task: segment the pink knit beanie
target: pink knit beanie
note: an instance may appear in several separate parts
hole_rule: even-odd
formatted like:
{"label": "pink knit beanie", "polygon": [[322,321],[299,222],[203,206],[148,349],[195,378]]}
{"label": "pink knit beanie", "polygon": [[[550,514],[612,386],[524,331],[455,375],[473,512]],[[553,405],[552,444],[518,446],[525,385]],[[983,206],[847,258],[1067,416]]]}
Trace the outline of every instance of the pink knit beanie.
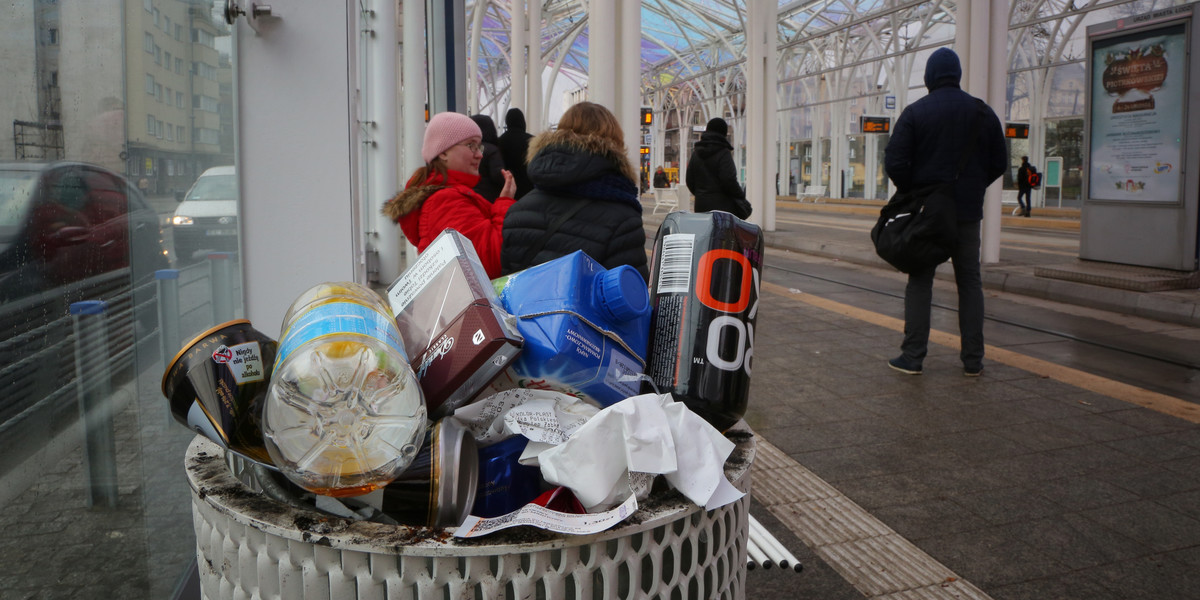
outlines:
{"label": "pink knit beanie", "polygon": [[467,116],[453,112],[443,112],[433,116],[428,124],[424,134],[422,150],[422,157],[426,164],[430,163],[441,154],[453,146],[468,139],[482,137],[482,132],[476,123]]}

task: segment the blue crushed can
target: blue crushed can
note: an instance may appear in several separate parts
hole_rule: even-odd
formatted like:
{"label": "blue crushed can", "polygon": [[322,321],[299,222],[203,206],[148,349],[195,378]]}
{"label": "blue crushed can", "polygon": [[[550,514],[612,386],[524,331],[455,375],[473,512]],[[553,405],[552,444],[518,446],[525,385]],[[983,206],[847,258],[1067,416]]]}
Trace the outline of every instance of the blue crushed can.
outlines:
{"label": "blue crushed can", "polygon": [[478,481],[472,515],[487,518],[497,517],[513,512],[537,498],[543,491],[543,481],[539,467],[521,465],[518,461],[528,442],[525,437],[518,435],[478,450]]}

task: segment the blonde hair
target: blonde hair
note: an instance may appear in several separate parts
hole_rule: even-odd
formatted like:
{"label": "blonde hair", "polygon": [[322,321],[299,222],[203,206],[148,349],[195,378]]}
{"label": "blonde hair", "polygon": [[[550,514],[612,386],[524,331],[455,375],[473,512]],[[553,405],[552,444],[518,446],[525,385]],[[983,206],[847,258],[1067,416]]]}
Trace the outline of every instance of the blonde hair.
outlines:
{"label": "blonde hair", "polygon": [[623,148],[625,144],[623,131],[616,117],[606,108],[599,104],[584,101],[572,106],[565,111],[558,122],[558,129],[571,131],[580,134],[589,134],[604,138],[613,142]]}

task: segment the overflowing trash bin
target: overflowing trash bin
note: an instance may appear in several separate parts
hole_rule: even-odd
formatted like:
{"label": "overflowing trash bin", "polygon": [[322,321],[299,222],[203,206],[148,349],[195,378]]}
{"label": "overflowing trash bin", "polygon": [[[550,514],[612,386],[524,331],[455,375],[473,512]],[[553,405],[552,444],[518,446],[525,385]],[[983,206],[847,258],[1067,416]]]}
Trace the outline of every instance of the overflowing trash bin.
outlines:
{"label": "overflowing trash bin", "polygon": [[728,479],[747,496],[710,512],[672,491],[649,497],[632,516],[612,529],[589,535],[565,535],[529,527],[511,528],[480,538],[454,538],[450,529],[398,526],[332,516],[314,508],[291,505],[251,490],[228,470],[221,447],[199,435],[188,449],[186,467],[192,494],[200,581],[203,598],[517,598],[640,598],[664,596],[698,599],[739,599],[745,597],[746,548],[749,525],[750,467],[754,457],[754,438],[747,430],[730,432],[737,448],[724,467]]}
{"label": "overflowing trash bin", "polygon": [[242,320],[218,325],[185,344],[164,372],[162,389],[177,420],[200,433],[187,452],[202,594],[206,598],[636,598],[666,595],[681,598],[741,598],[744,590],[754,436],[741,419],[748,397],[762,253],[761,230],[726,213],[672,214],[660,229],[649,286],[631,267],[603,268],[581,251],[490,282],[468,240],[452,229],[442,233],[382,296],[351,282],[323,282],[304,292],[288,310],[277,342]]}

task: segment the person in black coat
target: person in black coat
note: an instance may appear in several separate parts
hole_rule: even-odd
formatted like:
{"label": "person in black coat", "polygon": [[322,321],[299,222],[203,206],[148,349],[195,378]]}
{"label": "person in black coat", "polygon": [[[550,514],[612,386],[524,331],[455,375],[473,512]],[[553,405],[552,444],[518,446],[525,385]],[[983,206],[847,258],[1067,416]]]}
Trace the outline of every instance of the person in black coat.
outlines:
{"label": "person in black coat", "polygon": [[[958,318],[961,341],[960,359],[967,377],[982,374],[984,350],[983,327],[983,297],[980,269],[981,224],[985,189],[1008,169],[1008,157],[1000,121],[990,107],[959,88],[962,72],[958,57],[951,49],[939,48],[927,60],[924,80],[929,93],[904,109],[895,124],[885,151],[885,171],[901,193],[937,183],[953,182],[957,222],[957,241],[951,255],[958,297]],[[933,282],[936,265],[909,273],[905,296],[905,324],[901,355],[887,362],[892,369],[911,375],[920,374],[928,345]],[[961,157],[968,153],[969,157],[960,174],[956,173]],[[975,139],[974,149],[968,148],[973,135]]]}
{"label": "person in black coat", "polygon": [[[501,260],[503,273],[512,273],[581,250],[608,270],[626,264],[637,269],[644,279],[649,279],[641,206],[638,195],[638,174],[626,155],[622,129],[612,113],[598,103],[582,102],[571,107],[563,114],[557,130],[544,133],[531,140],[528,170],[535,188],[511,207],[504,221]],[[557,221],[559,227],[547,236]]]}
{"label": "person in black coat", "polygon": [[655,188],[666,188],[670,187],[670,182],[666,173],[663,167],[659,165],[654,175],[653,183]]}
{"label": "person in black coat", "polygon": [[727,123],[722,118],[714,118],[709,121],[701,138],[695,145],[687,167],[686,180],[687,188],[695,198],[695,212],[726,211],[742,219],[749,218],[751,210],[743,189],[738,183],[737,172],[732,155],[733,147],[727,139],[728,129]]}
{"label": "person in black coat", "polygon": [[502,160],[506,168],[512,173],[517,186],[515,198],[519,199],[534,188],[527,172],[527,153],[532,135],[527,132],[525,116],[519,108],[510,108],[507,112],[505,117],[506,131],[499,136],[499,146]]}
{"label": "person in black coat", "polygon": [[1030,173],[1033,168],[1029,162],[1027,156],[1022,156],[1022,163],[1018,170],[1017,176],[1018,192],[1017,199],[1020,211],[1023,216],[1028,217],[1031,215],[1031,197],[1032,187],[1030,181]]}
{"label": "person in black coat", "polygon": [[478,114],[470,117],[479,127],[482,133],[483,157],[479,165],[480,182],[474,187],[474,191],[493,203],[499,196],[505,182],[504,167],[498,144],[499,140],[494,122],[488,115]]}

